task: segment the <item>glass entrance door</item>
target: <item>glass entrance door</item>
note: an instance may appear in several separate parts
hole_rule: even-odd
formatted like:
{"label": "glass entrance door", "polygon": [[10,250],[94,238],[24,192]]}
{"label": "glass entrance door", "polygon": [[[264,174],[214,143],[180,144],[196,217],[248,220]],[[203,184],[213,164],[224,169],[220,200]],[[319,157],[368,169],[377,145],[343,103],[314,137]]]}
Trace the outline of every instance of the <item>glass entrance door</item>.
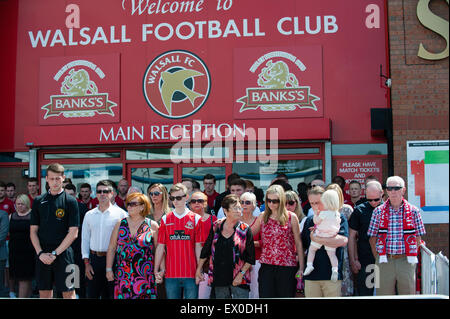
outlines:
{"label": "glass entrance door", "polygon": [[225,182],[226,180],[226,164],[214,166],[194,164],[190,164],[188,165],[184,164],[180,164],[181,174],[181,179],[186,178],[190,178],[198,182],[200,186],[201,191],[204,191],[205,188],[203,184],[203,179],[206,174],[210,174],[214,175],[216,179],[215,190],[219,193],[225,192],[226,188]]}
{"label": "glass entrance door", "polygon": [[204,164],[189,164],[155,163],[147,164],[144,163],[140,164],[132,164],[128,165],[128,175],[131,179],[131,185],[141,188],[144,193],[146,193],[148,186],[154,183],[161,183],[169,190],[175,182],[181,182],[182,178],[191,178],[199,183],[202,191],[204,190],[203,177],[207,174],[211,174],[215,176],[216,180],[215,190],[220,193],[225,191],[226,169],[226,164],[211,166]]}
{"label": "glass entrance door", "polygon": [[177,165],[173,164],[139,164],[137,165],[130,165],[128,174],[131,178],[131,185],[141,188],[144,193],[147,193],[147,189],[151,184],[158,183],[162,184],[169,190],[172,186],[174,182],[176,176],[177,170]]}

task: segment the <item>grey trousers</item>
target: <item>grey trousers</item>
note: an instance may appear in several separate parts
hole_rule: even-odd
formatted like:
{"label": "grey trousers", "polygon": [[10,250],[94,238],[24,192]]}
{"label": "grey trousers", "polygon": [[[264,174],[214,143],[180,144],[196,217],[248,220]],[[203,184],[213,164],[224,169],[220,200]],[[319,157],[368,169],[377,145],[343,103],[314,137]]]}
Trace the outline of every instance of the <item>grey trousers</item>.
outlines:
{"label": "grey trousers", "polygon": [[216,299],[248,299],[249,297],[249,290],[247,289],[242,288],[230,285],[231,286],[215,287],[215,291]]}

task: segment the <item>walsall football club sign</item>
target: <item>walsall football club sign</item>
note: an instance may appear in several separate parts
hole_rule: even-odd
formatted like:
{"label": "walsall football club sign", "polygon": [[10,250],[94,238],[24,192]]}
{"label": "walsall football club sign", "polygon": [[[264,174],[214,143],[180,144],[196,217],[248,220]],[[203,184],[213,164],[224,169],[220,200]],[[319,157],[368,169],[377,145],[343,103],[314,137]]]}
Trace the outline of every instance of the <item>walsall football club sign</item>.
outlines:
{"label": "walsall football club sign", "polygon": [[120,114],[118,105],[119,99],[119,54],[84,57],[45,58],[41,59],[40,82],[40,124],[49,125],[92,123],[114,123],[120,121]]}
{"label": "walsall football club sign", "polygon": [[309,47],[279,48],[275,50],[267,48],[239,49],[235,51],[234,84],[234,91],[236,99],[234,114],[236,118],[274,118],[297,117],[323,117],[322,98],[322,51],[320,46],[311,46]]}
{"label": "walsall football club sign", "polygon": [[173,119],[184,118],[189,116],[195,113],[203,107],[207,100],[210,92],[211,82],[209,71],[203,61],[197,56],[191,52],[180,50],[164,52],[154,59],[148,66],[145,73],[143,81],[143,88],[145,100],[152,110],[164,117]]}

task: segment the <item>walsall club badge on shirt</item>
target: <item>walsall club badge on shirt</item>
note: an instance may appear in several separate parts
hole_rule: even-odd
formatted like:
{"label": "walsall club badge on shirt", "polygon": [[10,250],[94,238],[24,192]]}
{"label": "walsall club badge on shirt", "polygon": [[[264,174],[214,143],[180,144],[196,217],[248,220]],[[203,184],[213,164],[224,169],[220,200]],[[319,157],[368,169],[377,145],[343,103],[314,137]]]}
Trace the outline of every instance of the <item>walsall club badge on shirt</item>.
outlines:
{"label": "walsall club badge on shirt", "polygon": [[62,219],[65,215],[65,213],[64,209],[57,209],[55,213],[55,215],[58,220]]}

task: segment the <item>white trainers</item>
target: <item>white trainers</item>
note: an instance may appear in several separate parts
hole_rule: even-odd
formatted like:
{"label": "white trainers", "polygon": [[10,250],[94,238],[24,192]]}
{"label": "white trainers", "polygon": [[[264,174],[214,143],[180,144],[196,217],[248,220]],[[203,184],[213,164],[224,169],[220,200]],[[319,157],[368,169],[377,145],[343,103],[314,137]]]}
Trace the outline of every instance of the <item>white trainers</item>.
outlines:
{"label": "white trainers", "polygon": [[9,292],[9,297],[12,298],[17,298],[15,293],[13,292]]}

